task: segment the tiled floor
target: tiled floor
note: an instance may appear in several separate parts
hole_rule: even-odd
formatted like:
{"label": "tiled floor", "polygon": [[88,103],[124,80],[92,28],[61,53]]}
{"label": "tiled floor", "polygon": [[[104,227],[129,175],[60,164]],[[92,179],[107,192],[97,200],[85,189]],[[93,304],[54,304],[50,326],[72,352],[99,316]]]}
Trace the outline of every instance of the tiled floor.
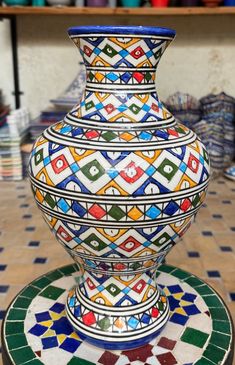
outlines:
{"label": "tiled floor", "polygon": [[[10,182],[0,182],[0,189],[0,269],[0,322],[4,314],[5,309],[16,294],[29,282],[38,276],[52,269],[72,262],[52,236],[33,201],[28,181],[14,183]],[[211,183],[206,203],[199,213],[194,224],[184,238],[170,253],[167,258],[167,263],[172,264],[199,276],[212,286],[222,296],[235,320],[235,193],[235,183],[220,178]]]}

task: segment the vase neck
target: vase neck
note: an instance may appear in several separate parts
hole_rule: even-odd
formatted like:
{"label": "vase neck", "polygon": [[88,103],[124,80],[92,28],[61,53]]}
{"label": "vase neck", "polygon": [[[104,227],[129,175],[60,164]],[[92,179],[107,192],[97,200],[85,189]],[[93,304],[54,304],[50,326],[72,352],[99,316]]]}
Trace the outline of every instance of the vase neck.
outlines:
{"label": "vase neck", "polygon": [[80,105],[72,112],[79,118],[92,121],[111,122],[138,122],[166,120],[171,117],[170,113],[164,108],[158,97],[156,90],[155,81],[156,69],[162,55],[172,38],[164,36],[121,34],[93,34],[85,35],[81,34],[71,35],[72,39],[79,49],[84,61],[87,74],[86,87]]}

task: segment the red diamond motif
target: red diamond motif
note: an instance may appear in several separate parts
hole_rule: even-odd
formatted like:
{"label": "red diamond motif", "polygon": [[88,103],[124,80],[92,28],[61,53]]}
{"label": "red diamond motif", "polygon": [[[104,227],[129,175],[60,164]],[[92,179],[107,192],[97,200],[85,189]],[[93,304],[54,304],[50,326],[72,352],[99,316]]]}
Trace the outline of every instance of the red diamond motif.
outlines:
{"label": "red diamond motif", "polygon": [[159,112],[159,108],[157,104],[153,103],[152,102],[151,109],[152,109],[157,112]]}
{"label": "red diamond motif", "polygon": [[144,78],[144,75],[141,73],[139,72],[135,72],[134,71],[133,76],[140,84]]}
{"label": "red diamond motif", "polygon": [[194,155],[190,153],[189,159],[187,164],[190,170],[194,172],[195,173],[197,173],[199,166],[199,161]]}
{"label": "red diamond motif", "polygon": [[92,282],[90,278],[87,278],[86,281],[87,284],[90,289],[92,290],[96,288],[96,285]]}
{"label": "red diamond motif", "polygon": [[155,318],[157,318],[159,314],[159,310],[156,308],[152,308],[151,316]]}
{"label": "red diamond motif", "polygon": [[140,46],[136,48],[131,52],[130,53],[132,56],[133,57],[136,59],[138,59],[144,55],[145,54],[142,48]]}
{"label": "red diamond motif", "polygon": [[161,347],[165,348],[169,350],[173,350],[174,346],[175,348],[176,341],[169,339],[165,337],[162,337],[158,343],[157,345],[160,347]]}
{"label": "red diamond motif", "polygon": [[115,107],[111,104],[109,104],[104,107],[108,114],[112,113],[115,109]]}
{"label": "red diamond motif", "polygon": [[146,286],[146,282],[142,279],[138,281],[133,288],[134,291],[138,293],[141,293],[145,286]]}
{"label": "red diamond motif", "polygon": [[105,365],[115,365],[118,360],[119,360],[119,356],[108,351],[105,351],[102,355],[100,359],[99,358],[98,363]]}
{"label": "red diamond motif", "polygon": [[121,263],[118,263],[114,265],[114,267],[116,270],[123,271],[127,268],[126,265],[125,265]]}
{"label": "red diamond motif", "polygon": [[180,206],[181,210],[186,211],[188,210],[191,205],[191,201],[189,199],[185,199]]}
{"label": "red diamond motif", "polygon": [[55,173],[58,174],[69,166],[69,165],[64,155],[61,155],[57,157],[51,161],[51,165]]}
{"label": "red diamond motif", "polygon": [[86,131],[85,135],[88,139],[92,139],[98,137],[99,135],[99,133],[95,130],[91,130],[87,132]]}
{"label": "red diamond motif", "polygon": [[119,247],[124,250],[128,252],[134,251],[137,248],[141,245],[137,240],[130,236],[130,237],[127,238]]}
{"label": "red diamond motif", "polygon": [[167,130],[168,134],[178,137],[179,136],[178,132],[173,129],[168,128],[170,129]]}
{"label": "red diamond motif", "polygon": [[57,231],[56,234],[57,234],[66,241],[68,242],[72,240],[72,238],[68,232],[61,226],[60,226]]}
{"label": "red diamond motif", "polygon": [[83,49],[84,52],[89,58],[92,53],[92,50],[87,46],[85,45]]}
{"label": "red diamond motif", "polygon": [[97,204],[95,204],[88,210],[89,214],[90,214],[97,219],[100,219],[106,215],[106,211]]}
{"label": "red diamond motif", "polygon": [[96,323],[96,319],[94,314],[93,312],[89,312],[83,316],[82,319],[84,324],[88,326],[90,326],[95,323]]}
{"label": "red diamond motif", "polygon": [[125,169],[120,172],[121,177],[127,181],[129,183],[133,183],[137,180],[143,175],[144,171],[138,166],[137,167],[133,161],[132,160],[125,168]]}

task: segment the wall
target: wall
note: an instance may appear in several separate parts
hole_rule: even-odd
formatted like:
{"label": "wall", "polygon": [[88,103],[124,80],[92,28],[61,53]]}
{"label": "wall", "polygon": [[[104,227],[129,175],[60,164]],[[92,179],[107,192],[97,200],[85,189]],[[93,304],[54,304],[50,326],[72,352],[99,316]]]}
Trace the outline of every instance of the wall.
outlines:
{"label": "wall", "polygon": [[[222,16],[196,16],[154,17],[135,17],[127,19],[119,17],[104,18],[95,16],[70,16],[65,17],[47,16],[26,16],[18,17],[19,44],[20,84],[23,93],[22,104],[29,106],[32,116],[37,116],[39,112],[50,104],[49,99],[55,97],[62,92],[76,75],[78,69],[79,53],[66,34],[66,29],[70,26],[88,24],[121,24],[156,25],[174,28],[177,32],[177,37],[173,44],[167,50],[159,66],[159,71],[157,80],[159,95],[163,100],[169,95],[178,90],[188,92],[197,97],[203,96],[210,92],[218,93],[222,90],[231,95],[235,96],[235,74],[234,70],[235,50],[234,36],[235,32],[235,17],[230,15]],[[5,92],[7,102],[12,103],[11,91],[13,87],[10,42],[7,19],[0,26],[0,86]]]}

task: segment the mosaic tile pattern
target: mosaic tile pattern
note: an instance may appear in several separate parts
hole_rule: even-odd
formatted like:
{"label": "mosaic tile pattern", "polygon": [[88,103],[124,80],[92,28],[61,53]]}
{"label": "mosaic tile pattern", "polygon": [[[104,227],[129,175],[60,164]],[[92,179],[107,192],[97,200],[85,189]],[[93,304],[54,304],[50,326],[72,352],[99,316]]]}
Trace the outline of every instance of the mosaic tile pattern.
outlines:
{"label": "mosaic tile pattern", "polygon": [[[184,364],[188,363],[201,364],[208,362],[215,364],[219,361],[221,365],[224,363],[231,348],[231,324],[226,310],[220,299],[210,287],[196,277],[172,266],[162,265],[156,273],[158,281],[168,298],[170,305],[170,319],[160,336],[145,346],[136,350],[112,352],[96,348],[82,340],[73,330],[65,315],[65,303],[69,288],[73,287],[79,279],[77,269],[74,264],[51,272],[36,280],[23,290],[13,303],[7,313],[4,329],[6,336],[6,344],[10,357],[16,365],[32,362],[48,365],[55,359],[59,358],[61,365],[77,363],[82,364],[124,365],[137,364],[153,364],[157,365],[170,364]],[[83,312],[83,321],[93,324],[89,313]],[[99,322],[99,327],[108,327],[107,318],[103,317]],[[136,325],[135,318],[131,317],[127,322],[129,326]],[[146,316],[142,321],[141,326],[148,322],[151,318]]]}
{"label": "mosaic tile pattern", "polygon": [[[28,181],[18,183],[10,182],[1,184],[1,200],[0,209],[1,213],[0,246],[0,263],[7,266],[5,270],[0,272],[1,281],[0,310],[3,314],[12,299],[29,281],[50,270],[71,262],[71,260],[50,234],[40,214],[33,201]],[[233,280],[235,240],[234,232],[230,229],[234,226],[235,189],[233,182],[221,178],[211,182],[206,202],[188,232],[177,246],[167,255],[167,262],[192,272],[207,282],[218,291],[227,304],[234,319],[235,319],[235,288]],[[221,277],[213,278],[208,278],[207,271],[218,270]],[[44,257],[48,260],[43,264],[33,264],[36,257]],[[203,236],[201,231],[212,231],[212,236]],[[189,257],[188,252],[197,252],[200,256]],[[32,218],[26,220],[21,217],[26,214],[31,214]],[[34,227],[34,231],[24,231],[27,226]],[[103,359],[110,359],[110,355],[105,354]],[[115,354],[111,356],[113,362],[116,358]],[[231,203],[224,205],[223,200]],[[10,213],[5,215],[6,208]],[[220,214],[219,218],[212,217]],[[215,192],[210,195],[210,191]]]}

